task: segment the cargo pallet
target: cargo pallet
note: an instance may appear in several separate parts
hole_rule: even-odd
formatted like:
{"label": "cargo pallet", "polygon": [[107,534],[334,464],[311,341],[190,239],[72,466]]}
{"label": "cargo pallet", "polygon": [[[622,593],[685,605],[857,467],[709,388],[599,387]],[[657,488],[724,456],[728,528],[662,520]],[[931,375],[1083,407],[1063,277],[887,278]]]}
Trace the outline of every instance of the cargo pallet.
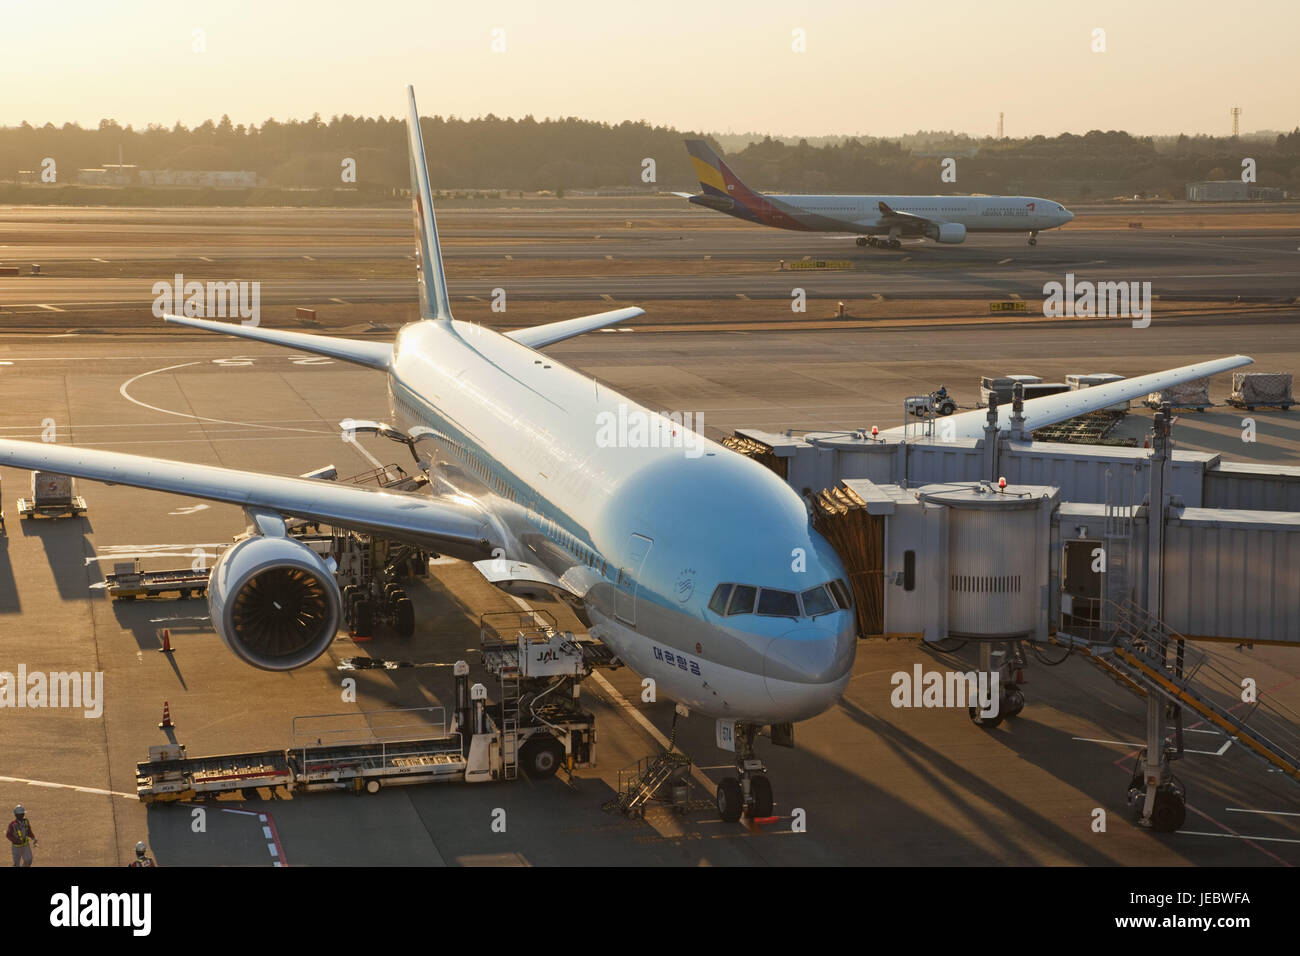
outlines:
{"label": "cargo pallet", "polygon": [[1246,401],[1230,397],[1226,400],[1229,405],[1251,411],[1258,409],[1276,408],[1285,412],[1292,408],[1295,403],[1291,402],[1277,402],[1259,401],[1248,403]]}

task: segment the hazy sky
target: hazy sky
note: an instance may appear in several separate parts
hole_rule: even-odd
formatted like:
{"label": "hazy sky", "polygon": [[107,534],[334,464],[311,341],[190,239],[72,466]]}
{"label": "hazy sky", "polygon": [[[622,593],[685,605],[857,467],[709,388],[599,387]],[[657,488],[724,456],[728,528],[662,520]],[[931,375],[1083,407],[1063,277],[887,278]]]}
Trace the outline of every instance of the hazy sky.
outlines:
{"label": "hazy sky", "polygon": [[[62,0],[56,4],[0,0],[0,125],[73,121],[92,126],[107,116],[126,124],[197,122],[228,113],[236,123],[334,114],[403,115],[403,85],[414,82],[422,114],[574,116],[610,121],[643,119],[684,129],[817,135],[860,132],[879,136],[932,128],[991,135],[1003,110],[1008,136],[1123,128],[1135,133],[1230,132],[1229,107],[1243,107],[1242,129],[1292,129],[1300,123],[1300,1],[1278,0],[1230,4],[1200,0],[758,0],[707,2],[600,0],[569,2],[406,0],[219,0]],[[492,51],[494,28],[504,29],[504,52]],[[795,30],[805,31],[806,53],[793,52]],[[1096,28],[1104,29],[1105,52],[1092,52]]]}

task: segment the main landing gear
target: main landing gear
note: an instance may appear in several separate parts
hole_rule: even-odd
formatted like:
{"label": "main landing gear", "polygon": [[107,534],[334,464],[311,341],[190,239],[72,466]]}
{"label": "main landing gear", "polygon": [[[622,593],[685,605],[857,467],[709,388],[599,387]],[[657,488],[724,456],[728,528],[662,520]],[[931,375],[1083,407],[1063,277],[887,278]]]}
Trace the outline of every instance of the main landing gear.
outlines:
{"label": "main landing gear", "polygon": [[1027,244],[1030,246],[1036,246],[1037,241],[1038,230],[1032,230]]}
{"label": "main landing gear", "polygon": [[856,244],[860,247],[864,247],[896,249],[900,249],[902,244],[900,239],[893,237],[887,239],[870,236],[863,237],[861,236],[856,238]]}
{"label": "main landing gear", "polygon": [[738,777],[725,777],[718,786],[716,800],[718,812],[725,823],[738,822],[745,813],[753,820],[772,817],[774,805],[772,785],[767,775],[765,765],[755,754],[754,741],[760,729],[760,725],[737,722],[734,725],[735,761]]}

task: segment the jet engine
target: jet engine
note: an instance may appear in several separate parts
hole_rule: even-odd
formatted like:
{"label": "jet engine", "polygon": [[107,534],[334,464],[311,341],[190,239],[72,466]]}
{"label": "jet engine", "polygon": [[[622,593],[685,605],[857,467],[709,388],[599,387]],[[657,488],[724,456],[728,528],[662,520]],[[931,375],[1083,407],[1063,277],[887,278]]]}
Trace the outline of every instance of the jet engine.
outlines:
{"label": "jet engine", "polygon": [[341,597],[330,566],[310,548],[293,538],[256,535],[240,541],[222,554],[210,573],[208,595],[212,624],[225,644],[237,657],[258,668],[276,671],[289,670],[306,665],[321,655],[334,639],[341,619]]}
{"label": "jet engine", "polygon": [[925,231],[927,237],[940,243],[955,244],[963,242],[966,237],[967,229],[962,223],[941,223],[928,225]]}

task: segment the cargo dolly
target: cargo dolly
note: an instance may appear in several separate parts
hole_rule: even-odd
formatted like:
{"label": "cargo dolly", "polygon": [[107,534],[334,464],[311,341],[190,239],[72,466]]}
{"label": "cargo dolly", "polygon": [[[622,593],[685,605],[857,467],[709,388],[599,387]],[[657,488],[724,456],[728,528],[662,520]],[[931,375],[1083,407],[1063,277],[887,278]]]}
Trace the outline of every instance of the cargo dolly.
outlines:
{"label": "cargo dolly", "polygon": [[186,569],[155,571],[142,571],[140,562],[138,558],[133,562],[115,562],[113,573],[105,575],[105,587],[112,600],[134,600],[138,597],[150,598],[173,592],[181,599],[203,596],[208,586],[210,569]]}
{"label": "cargo dolly", "polygon": [[[441,706],[294,718],[292,744],[285,749],[200,757],[190,757],[180,743],[149,747],[150,759],[137,765],[137,796],[145,803],[206,800],[263,789],[302,792],[333,790],[374,793],[386,787],[439,782],[484,782],[516,778],[521,755],[526,773],[534,779],[552,776],[561,768],[590,765],[594,758],[594,717],[568,700],[528,701],[521,719],[519,698],[489,706],[485,685],[469,683],[469,665],[461,660],[454,665],[455,701],[450,727]],[[409,722],[384,726],[395,718]]]}

